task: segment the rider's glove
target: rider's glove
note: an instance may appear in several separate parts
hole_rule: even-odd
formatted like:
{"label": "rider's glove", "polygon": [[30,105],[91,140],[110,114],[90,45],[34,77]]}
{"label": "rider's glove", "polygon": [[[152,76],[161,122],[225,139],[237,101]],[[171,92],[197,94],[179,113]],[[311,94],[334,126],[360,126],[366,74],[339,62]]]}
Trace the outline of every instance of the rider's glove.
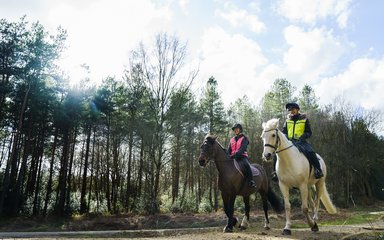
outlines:
{"label": "rider's glove", "polygon": [[233,155],[235,156],[233,157],[237,159],[242,157],[242,155],[237,152]]}

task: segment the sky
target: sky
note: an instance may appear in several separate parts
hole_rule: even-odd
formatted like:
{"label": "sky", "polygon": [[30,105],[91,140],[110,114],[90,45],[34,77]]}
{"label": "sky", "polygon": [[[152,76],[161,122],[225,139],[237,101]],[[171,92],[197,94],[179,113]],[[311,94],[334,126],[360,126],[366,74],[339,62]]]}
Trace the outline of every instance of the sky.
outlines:
{"label": "sky", "polygon": [[286,78],[299,92],[306,83],[313,88],[322,105],[333,104],[335,100],[340,97],[353,105],[367,109],[384,111],[384,32],[382,26],[384,22],[384,0],[256,0],[252,1],[240,0],[68,0],[0,0],[0,18],[5,18],[10,21],[17,21],[25,14],[29,22],[39,21],[52,34],[59,25],[68,31],[67,48],[60,60],[61,67],[66,71],[73,81],[80,81],[84,75],[84,70],[80,67],[83,63],[89,66],[91,79],[96,82],[108,76],[121,77],[132,50],[137,49],[139,42],[150,43],[156,34],[162,32],[177,36],[181,41],[187,43],[186,69],[199,68],[199,73],[194,82],[194,89],[202,89],[211,75],[216,78],[225,106],[246,95],[256,106],[277,78]]}

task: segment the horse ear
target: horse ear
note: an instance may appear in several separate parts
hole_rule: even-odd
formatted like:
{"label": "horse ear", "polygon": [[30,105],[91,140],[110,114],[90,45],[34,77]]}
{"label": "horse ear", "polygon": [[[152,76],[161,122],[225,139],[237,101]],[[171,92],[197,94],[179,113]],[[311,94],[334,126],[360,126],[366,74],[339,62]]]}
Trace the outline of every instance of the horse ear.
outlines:
{"label": "horse ear", "polygon": [[262,124],[262,128],[265,129],[266,123],[264,121]]}
{"label": "horse ear", "polygon": [[279,124],[279,118],[273,118],[275,119],[271,119],[271,124],[274,128],[278,128]]}

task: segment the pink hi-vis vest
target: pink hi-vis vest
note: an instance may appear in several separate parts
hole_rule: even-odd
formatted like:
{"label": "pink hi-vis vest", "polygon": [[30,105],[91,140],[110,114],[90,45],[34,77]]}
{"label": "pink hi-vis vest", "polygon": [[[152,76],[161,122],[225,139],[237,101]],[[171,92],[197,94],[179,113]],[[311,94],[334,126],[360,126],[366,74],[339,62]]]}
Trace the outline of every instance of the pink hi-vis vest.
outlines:
{"label": "pink hi-vis vest", "polygon": [[[242,144],[242,142],[244,138],[244,136],[241,136],[237,141],[236,143],[235,137],[232,137],[230,141],[232,153],[231,151],[230,155],[232,155],[237,152],[240,148]],[[248,156],[247,152],[245,152],[241,155],[247,157],[248,157]]]}

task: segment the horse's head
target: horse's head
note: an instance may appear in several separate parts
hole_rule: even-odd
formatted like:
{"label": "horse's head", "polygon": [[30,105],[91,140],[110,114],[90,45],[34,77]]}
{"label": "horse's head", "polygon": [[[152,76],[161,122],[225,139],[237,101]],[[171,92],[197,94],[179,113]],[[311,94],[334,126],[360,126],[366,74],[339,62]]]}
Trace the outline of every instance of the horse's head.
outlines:
{"label": "horse's head", "polygon": [[279,119],[272,119],[267,122],[262,124],[263,130],[263,132],[261,136],[263,140],[264,146],[263,151],[263,155],[264,159],[268,160],[272,160],[272,155],[275,153],[278,146],[278,140],[279,142],[278,135],[278,127]]}
{"label": "horse's head", "polygon": [[206,166],[210,159],[213,158],[214,150],[214,148],[213,147],[217,137],[212,135],[210,135],[208,134],[205,138],[203,143],[200,148],[200,152],[199,161],[200,166]]}

